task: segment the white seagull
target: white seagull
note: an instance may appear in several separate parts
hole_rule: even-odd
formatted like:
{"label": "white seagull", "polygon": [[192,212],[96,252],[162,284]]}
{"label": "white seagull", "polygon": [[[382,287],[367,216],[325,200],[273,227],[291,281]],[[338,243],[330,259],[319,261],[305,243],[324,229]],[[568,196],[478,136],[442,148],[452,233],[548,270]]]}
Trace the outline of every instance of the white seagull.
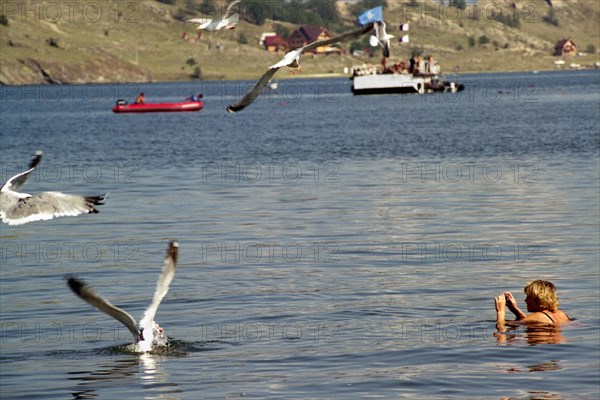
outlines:
{"label": "white seagull", "polygon": [[25,184],[27,179],[40,163],[43,154],[40,150],[34,154],[27,170],[10,178],[0,189],[0,217],[2,221],[11,225],[18,225],[40,220],[49,220],[55,217],[68,216],[76,216],[85,213],[99,213],[93,206],[104,204],[107,194],[96,196],[83,196],[66,194],[59,192],[44,192],[33,195],[15,191]]}
{"label": "white seagull", "polygon": [[113,305],[107,300],[99,295],[89,286],[84,282],[72,277],[67,278],[68,286],[82,299],[94,307],[121,322],[132,334],[135,341],[133,350],[136,352],[146,352],[150,351],[158,346],[168,346],[168,339],[163,330],[154,320],[155,315],[162,300],[167,293],[174,276],[177,262],[179,245],[177,241],[171,241],[168,246],[161,274],[158,279],[152,302],[145,312],[138,326],[135,319],[127,312]]}
{"label": "white seagull", "polygon": [[370,23],[358,29],[344,33],[339,36],[332,38],[316,41],[286,53],[282,59],[277,63],[269,67],[253,88],[241,98],[238,102],[227,107],[227,111],[232,113],[242,110],[254,101],[260,94],[264,87],[278,70],[283,67],[289,67],[292,74],[294,74],[292,68],[297,68],[299,72],[303,72],[299,62],[300,56],[303,52],[312,50],[318,47],[324,46],[342,41],[365,34],[373,29],[374,24]]}
{"label": "white seagull", "polygon": [[202,18],[184,19],[185,22],[189,22],[199,24],[196,28],[198,30],[214,31],[218,31],[224,29],[232,29],[236,26],[239,21],[239,13],[232,13],[231,9],[237,4],[241,2],[238,0],[229,4],[224,13],[220,12],[216,14],[214,18]]}
{"label": "white seagull", "polygon": [[379,45],[383,48],[383,54],[385,58],[389,58],[390,54],[389,50],[390,44],[390,40],[395,36],[387,34],[386,29],[385,31],[386,25],[383,21],[377,21],[375,28],[375,35],[371,35],[370,40],[370,44],[373,48]]}

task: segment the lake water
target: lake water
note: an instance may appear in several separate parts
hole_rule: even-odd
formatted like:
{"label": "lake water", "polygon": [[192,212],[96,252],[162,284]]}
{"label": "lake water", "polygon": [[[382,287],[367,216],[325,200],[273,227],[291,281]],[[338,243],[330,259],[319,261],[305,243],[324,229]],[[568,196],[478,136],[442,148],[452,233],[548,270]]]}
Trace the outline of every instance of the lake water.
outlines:
{"label": "lake water", "polygon": [[[1,399],[193,399],[442,398],[597,399],[600,391],[599,151],[600,147],[600,73],[594,71],[449,76],[467,86],[460,94],[352,96],[348,79],[281,79],[279,89],[234,116],[224,110],[254,82],[206,82],[106,85],[0,87],[1,181],[24,169],[36,149],[44,150],[44,161],[23,190],[30,192],[53,190],[84,194],[112,193],[100,213],[16,226],[1,225],[0,334]],[[97,291],[139,319],[151,299],[169,239],[180,241],[180,257],[176,276],[156,318],[173,340],[170,350],[141,356],[126,351],[131,339],[126,329],[80,300],[67,287],[63,278],[71,273],[93,285]],[[560,329],[536,331],[522,329],[496,335],[493,296],[511,290],[524,309],[523,286],[533,279],[548,279],[557,285],[562,308],[577,321]],[[177,100],[199,91],[205,93],[205,109],[198,113],[118,115],[110,111],[117,98],[131,99],[144,90],[147,101]]]}

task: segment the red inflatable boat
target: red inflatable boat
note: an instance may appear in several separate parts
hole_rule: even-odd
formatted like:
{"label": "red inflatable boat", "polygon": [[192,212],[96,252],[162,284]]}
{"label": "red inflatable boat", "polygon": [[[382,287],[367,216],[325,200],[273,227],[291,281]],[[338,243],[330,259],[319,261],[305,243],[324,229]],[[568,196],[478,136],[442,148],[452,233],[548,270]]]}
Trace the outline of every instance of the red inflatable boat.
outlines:
{"label": "red inflatable boat", "polygon": [[168,103],[152,103],[130,104],[120,99],[112,111],[115,113],[135,113],[158,112],[175,112],[198,111],[203,108],[203,101],[188,101]]}

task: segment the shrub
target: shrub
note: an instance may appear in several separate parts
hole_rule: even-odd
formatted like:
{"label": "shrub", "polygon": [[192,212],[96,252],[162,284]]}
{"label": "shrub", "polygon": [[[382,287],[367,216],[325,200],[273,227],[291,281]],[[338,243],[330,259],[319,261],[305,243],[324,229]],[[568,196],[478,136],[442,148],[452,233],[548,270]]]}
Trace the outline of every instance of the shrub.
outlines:
{"label": "shrub", "polygon": [[7,19],[6,15],[2,14],[1,16],[0,14],[0,24],[4,26],[8,26],[8,17]]}
{"label": "shrub", "polygon": [[545,22],[551,25],[558,27],[560,24],[558,18],[556,17],[554,12],[553,9],[550,9],[547,15],[546,15],[541,19]]}
{"label": "shrub", "polygon": [[190,66],[193,66],[197,64],[197,62],[193,57],[186,60],[186,64]]}
{"label": "shrub", "polygon": [[493,11],[491,15],[490,16],[491,19],[499,22],[507,26],[514,28],[519,28],[520,26],[520,21],[518,17],[514,16],[506,15],[506,16],[501,12],[499,12]]}
{"label": "shrub", "polygon": [[191,74],[191,78],[201,80],[202,78],[202,72],[200,67],[198,66],[197,65],[194,69],[193,73]]}
{"label": "shrub", "polygon": [[49,46],[56,48],[60,48],[62,47],[60,41],[60,39],[58,39],[51,37],[46,40]]}
{"label": "shrub", "polygon": [[490,41],[490,39],[485,35],[481,35],[478,40],[478,44],[481,46],[489,43]]}

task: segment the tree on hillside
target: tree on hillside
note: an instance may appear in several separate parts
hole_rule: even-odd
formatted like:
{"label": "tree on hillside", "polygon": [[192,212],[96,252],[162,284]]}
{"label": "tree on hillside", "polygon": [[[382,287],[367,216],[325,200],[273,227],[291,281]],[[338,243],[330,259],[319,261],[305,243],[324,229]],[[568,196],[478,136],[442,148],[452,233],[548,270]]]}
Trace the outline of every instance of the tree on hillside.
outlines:
{"label": "tree on hillside", "polygon": [[189,76],[193,79],[202,80],[203,77],[201,68],[199,67],[201,66],[196,66],[194,69],[193,73]]}
{"label": "tree on hillside", "polygon": [[509,27],[516,28],[520,28],[521,24],[520,23],[520,19],[515,15],[512,16],[508,15],[504,15],[502,11],[497,12],[496,10],[493,10],[489,18],[493,20],[497,21]]}
{"label": "tree on hillside", "polygon": [[543,17],[543,21],[551,25],[558,27],[560,24],[560,23],[554,12],[555,11],[551,8],[548,12],[548,14]]}
{"label": "tree on hillside", "polygon": [[449,3],[450,6],[463,10],[465,10],[467,5],[465,0],[450,0]]}
{"label": "tree on hillside", "polygon": [[290,36],[291,32],[291,30],[287,27],[283,25],[279,24],[275,24],[274,26],[274,30],[276,33],[284,38],[288,38]]}
{"label": "tree on hillside", "polygon": [[486,35],[483,35],[479,37],[478,42],[480,46],[487,44],[491,41],[490,40]]}
{"label": "tree on hillside", "polygon": [[243,32],[241,33],[240,33],[237,40],[239,44],[240,44],[244,45],[249,43],[248,38],[247,40],[246,34],[245,36]]}
{"label": "tree on hillside", "polygon": [[245,18],[258,25],[264,24],[267,19],[278,21],[283,21],[298,25],[313,24],[324,25],[339,22],[341,19],[334,0],[310,0],[306,1],[300,0],[293,0],[288,2],[284,0],[275,0],[271,1],[257,0],[242,0],[241,7],[244,13]]}
{"label": "tree on hillside", "polygon": [[311,10],[312,10],[319,16],[321,20],[328,24],[334,22],[340,22],[341,18],[335,1],[310,0],[306,3],[306,7]]}
{"label": "tree on hillside", "polygon": [[596,48],[593,44],[589,44],[586,48],[586,53],[591,54],[596,54]]}
{"label": "tree on hillside", "polygon": [[267,19],[278,19],[274,17],[276,13],[280,12],[283,5],[283,1],[275,2],[266,2],[258,0],[243,0],[241,4],[242,10],[244,10],[244,17],[248,19],[252,22],[258,25],[263,25]]}
{"label": "tree on hillside", "polygon": [[211,15],[215,13],[216,9],[216,8],[215,4],[213,0],[203,0],[203,1],[200,8],[202,13]]}

